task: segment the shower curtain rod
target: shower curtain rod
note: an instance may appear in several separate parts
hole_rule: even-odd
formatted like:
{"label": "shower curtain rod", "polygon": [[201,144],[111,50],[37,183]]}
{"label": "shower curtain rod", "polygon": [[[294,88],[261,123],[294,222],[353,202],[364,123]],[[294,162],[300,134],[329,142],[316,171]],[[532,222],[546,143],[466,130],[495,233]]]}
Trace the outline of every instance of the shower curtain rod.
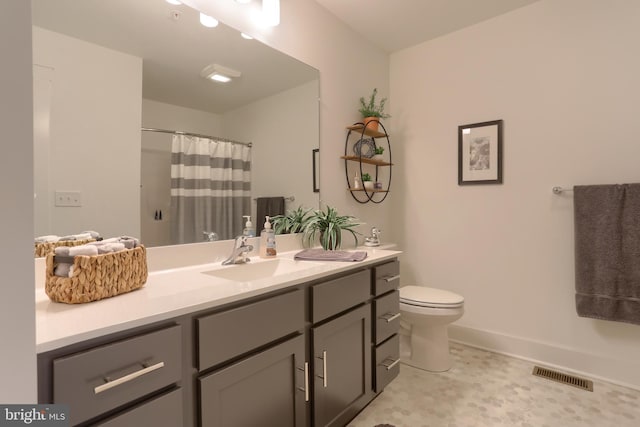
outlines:
{"label": "shower curtain rod", "polygon": [[246,142],[236,141],[231,139],[212,136],[200,134],[191,133],[182,131],[177,131],[161,129],[151,128],[146,128],[142,127],[141,131],[157,132],[161,133],[165,133],[179,135],[183,135],[210,139],[225,142],[229,142],[229,143],[245,145],[249,147],[253,147],[251,142]]}

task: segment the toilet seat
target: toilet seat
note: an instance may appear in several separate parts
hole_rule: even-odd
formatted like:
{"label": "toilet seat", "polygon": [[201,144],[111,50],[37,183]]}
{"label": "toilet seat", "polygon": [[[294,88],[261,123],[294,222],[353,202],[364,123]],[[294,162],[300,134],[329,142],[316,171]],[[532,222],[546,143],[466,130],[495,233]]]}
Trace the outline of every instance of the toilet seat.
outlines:
{"label": "toilet seat", "polygon": [[418,286],[405,286],[400,288],[400,302],[408,305],[420,307],[445,308],[458,308],[462,306],[464,302],[464,297],[449,291],[433,288]]}

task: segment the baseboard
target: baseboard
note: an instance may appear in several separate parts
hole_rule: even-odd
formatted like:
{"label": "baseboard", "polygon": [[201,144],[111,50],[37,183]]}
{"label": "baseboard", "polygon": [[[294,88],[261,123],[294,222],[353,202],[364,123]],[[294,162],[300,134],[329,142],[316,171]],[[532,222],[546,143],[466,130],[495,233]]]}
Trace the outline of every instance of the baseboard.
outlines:
{"label": "baseboard", "polygon": [[592,354],[565,347],[557,346],[552,344],[494,332],[455,325],[449,325],[449,336],[451,341],[528,361],[537,364],[596,380],[604,381],[640,391],[640,372],[637,361],[627,361],[605,356]]}

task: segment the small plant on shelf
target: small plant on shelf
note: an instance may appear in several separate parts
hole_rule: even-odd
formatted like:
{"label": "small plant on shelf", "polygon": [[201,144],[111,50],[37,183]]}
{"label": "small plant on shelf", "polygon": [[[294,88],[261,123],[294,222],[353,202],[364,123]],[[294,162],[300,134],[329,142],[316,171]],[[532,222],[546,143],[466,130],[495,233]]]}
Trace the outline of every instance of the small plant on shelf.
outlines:
{"label": "small plant on shelf", "polygon": [[372,179],[369,173],[363,173],[362,176],[362,180],[363,182],[372,181]]}
{"label": "small plant on shelf", "polygon": [[378,104],[376,104],[377,88],[374,88],[372,93],[367,102],[363,96],[360,99],[361,108],[360,106],[359,111],[364,118],[370,117],[374,117],[382,119],[388,118],[391,116],[383,112],[387,99],[388,98],[382,98]]}
{"label": "small plant on shelf", "polygon": [[384,147],[380,146],[377,146],[374,151],[375,155],[382,155],[384,152]]}

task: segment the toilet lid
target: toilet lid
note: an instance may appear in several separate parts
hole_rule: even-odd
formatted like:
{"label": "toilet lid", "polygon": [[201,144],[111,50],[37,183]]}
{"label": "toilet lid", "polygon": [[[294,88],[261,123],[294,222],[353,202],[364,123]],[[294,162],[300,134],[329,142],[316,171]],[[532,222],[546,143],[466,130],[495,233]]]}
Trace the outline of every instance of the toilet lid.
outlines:
{"label": "toilet lid", "polygon": [[411,305],[429,307],[437,307],[448,308],[461,306],[464,302],[464,297],[449,291],[439,289],[420,286],[405,286],[400,289],[400,302]]}

